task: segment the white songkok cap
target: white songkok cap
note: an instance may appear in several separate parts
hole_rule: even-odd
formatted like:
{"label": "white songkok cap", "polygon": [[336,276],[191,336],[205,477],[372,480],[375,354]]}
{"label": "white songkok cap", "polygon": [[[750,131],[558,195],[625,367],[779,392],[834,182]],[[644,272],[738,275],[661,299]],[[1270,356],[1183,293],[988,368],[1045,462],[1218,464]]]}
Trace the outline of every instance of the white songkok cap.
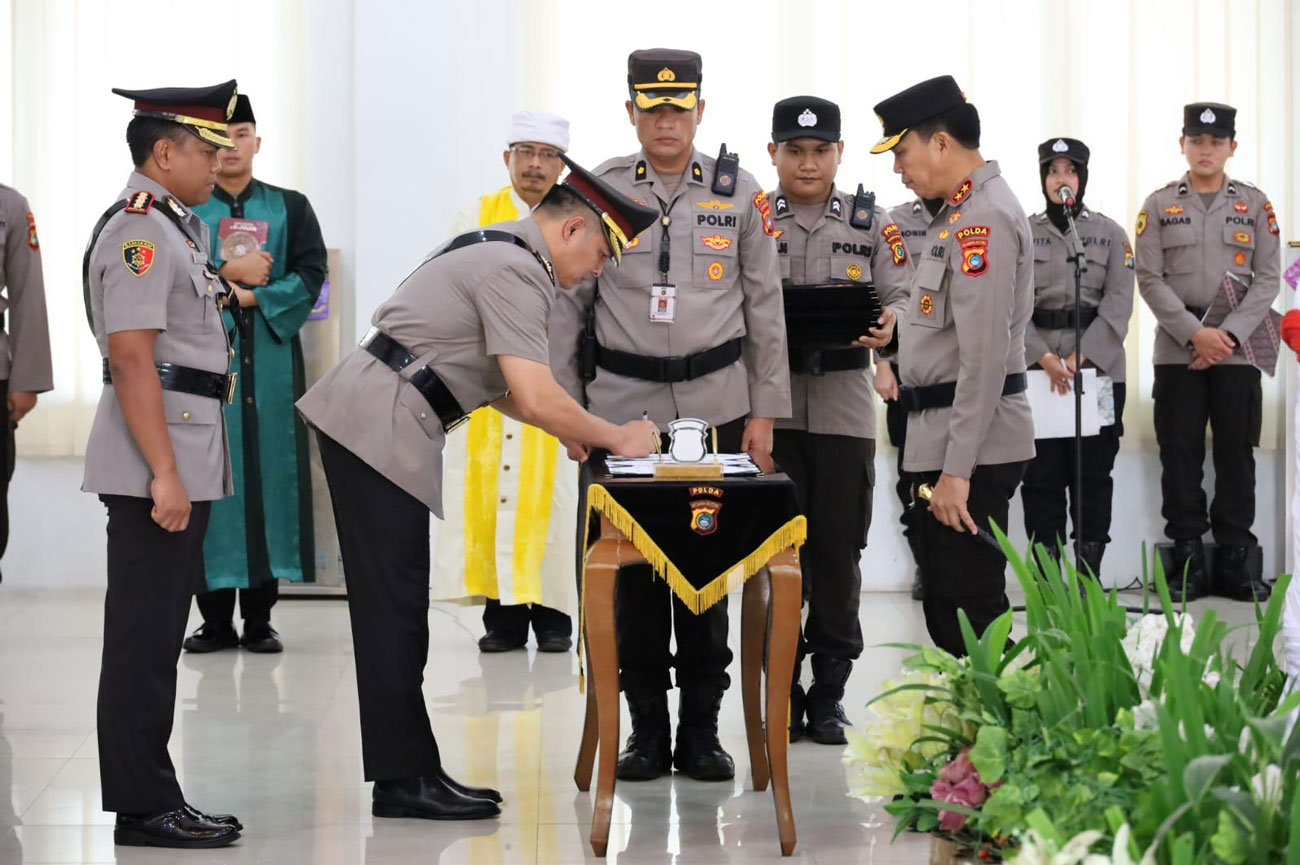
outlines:
{"label": "white songkok cap", "polygon": [[569,147],[569,122],[564,118],[557,115],[544,112],[526,110],[517,112],[513,116],[506,145],[524,142],[535,142],[549,145],[561,151],[567,151]]}

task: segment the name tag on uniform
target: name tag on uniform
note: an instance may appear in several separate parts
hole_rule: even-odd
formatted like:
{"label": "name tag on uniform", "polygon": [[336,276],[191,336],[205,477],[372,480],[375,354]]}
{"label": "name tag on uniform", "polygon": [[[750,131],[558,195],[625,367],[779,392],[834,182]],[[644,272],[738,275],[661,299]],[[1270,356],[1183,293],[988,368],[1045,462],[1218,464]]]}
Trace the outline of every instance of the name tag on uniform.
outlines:
{"label": "name tag on uniform", "polygon": [[206,253],[199,250],[192,250],[191,253],[193,263],[200,264],[206,264],[208,260]]}
{"label": "name tag on uniform", "polygon": [[676,286],[672,284],[655,284],[651,286],[650,309],[650,321],[660,323],[673,323],[675,316],[676,292]]}

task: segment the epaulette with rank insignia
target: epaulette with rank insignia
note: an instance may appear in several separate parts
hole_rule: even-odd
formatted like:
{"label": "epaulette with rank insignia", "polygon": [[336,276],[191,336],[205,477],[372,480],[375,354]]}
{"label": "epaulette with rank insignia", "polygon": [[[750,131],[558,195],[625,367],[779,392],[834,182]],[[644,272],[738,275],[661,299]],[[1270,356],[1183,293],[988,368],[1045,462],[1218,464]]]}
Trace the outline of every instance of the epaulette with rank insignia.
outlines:
{"label": "epaulette with rank insignia", "polygon": [[154,196],[147,191],[140,191],[133,194],[128,200],[123,210],[128,213],[144,214],[148,212],[154,201]]}

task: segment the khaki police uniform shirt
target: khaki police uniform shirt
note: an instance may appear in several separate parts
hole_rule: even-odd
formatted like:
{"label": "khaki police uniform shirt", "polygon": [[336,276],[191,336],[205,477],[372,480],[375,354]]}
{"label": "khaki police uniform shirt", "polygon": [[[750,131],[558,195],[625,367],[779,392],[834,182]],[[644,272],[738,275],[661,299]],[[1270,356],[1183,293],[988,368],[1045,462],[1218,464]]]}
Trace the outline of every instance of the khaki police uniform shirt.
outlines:
{"label": "khaki police uniform shirt", "polygon": [[1026,394],[1002,395],[1006,375],[1025,371],[1024,335],[1033,304],[1032,240],[1028,221],[995,162],[988,161],[963,182],[931,220],[925,249],[916,259],[916,275],[909,299],[909,313],[900,338],[900,366],[905,387],[957,382],[953,406],[909,413],[903,469],[910,472],[940,471],[968,479],[976,466],[1029,460],[1035,456],[1032,421]]}
{"label": "khaki police uniform shirt", "polygon": [[919,197],[910,202],[898,205],[888,210],[889,218],[900,228],[907,250],[915,266],[915,260],[925,249],[925,242],[929,231],[931,216]]}
{"label": "khaki police uniform shirt", "polygon": [[[1082,351],[1084,358],[1117,383],[1125,382],[1125,358],[1124,343],[1132,313],[1134,293],[1134,255],[1123,228],[1114,221],[1095,211],[1085,209],[1078,216],[1076,223],[1088,266],[1080,285],[1081,306],[1097,308],[1097,317],[1082,331]],[[1073,254],[1073,247],[1044,212],[1030,217],[1034,248],[1035,309],[1061,309],[1074,307],[1074,264],[1066,258]],[[1065,359],[1074,351],[1074,328],[1038,329],[1031,320],[1025,332],[1026,361],[1032,368],[1049,351]]]}
{"label": "khaki police uniform shirt", "polygon": [[52,366],[41,256],[34,217],[25,197],[10,187],[0,184],[0,285],[6,289],[6,294],[0,298],[0,313],[5,313],[7,328],[0,328],[0,380],[8,380],[8,390],[38,393],[53,390]]}
{"label": "khaki police uniform shirt", "polygon": [[[779,186],[768,195],[772,203],[783,284],[808,285],[835,282],[874,283],[882,304],[901,315],[906,309],[907,294],[914,272],[900,229],[888,217],[883,208],[875,207],[870,230],[857,229],[850,224],[854,198],[833,187],[822,214],[809,229],[800,224],[783,190]],[[776,421],[777,428],[805,430],[812,433],[875,439],[876,421],[872,371],[869,367],[859,370],[846,370],[817,375],[791,372],[791,418]]]}
{"label": "khaki police uniform shirt", "polygon": [[[671,261],[667,282],[676,286],[675,320],[671,323],[650,321],[651,285],[662,282],[658,253],[665,228],[660,221],[644,232],[624,251],[620,267],[607,267],[600,279],[595,318],[598,342],[602,347],[654,357],[695,354],[744,336],[742,359],[731,365],[694,380],[667,384],[620,376],[599,368],[584,392],[591,412],[615,424],[641,418],[644,411],[663,428],[676,417],[695,417],[717,425],[742,417],[782,418],[790,416],[790,388],[783,305],[770,202],[750,172],[739,170],[733,197],[711,192],[716,160],[694,151],[678,187],[670,194],[643,152],[603,162],[593,173],[622,193],[668,214]],[[577,360],[578,342],[593,295],[594,281],[589,281],[557,303],[551,326],[552,362],[558,381],[577,399],[583,398]]]}
{"label": "khaki police uniform shirt", "polygon": [[[130,199],[142,191],[155,197],[146,213],[119,211],[107,221],[90,254],[89,280],[92,327],[102,357],[108,358],[108,334],[124,331],[158,330],[153,360],[221,374],[227,371],[230,355],[220,309],[215,305],[221,283],[208,275],[208,230],[203,221],[152,179],[134,171],[118,199]],[[233,492],[222,402],[214,398],[163,389],[162,398],[167,427],[183,487],[191,501],[215,500]],[[86,450],[83,491],[149,498],[153,475],[126,423],[113,385],[104,384]],[[172,207],[182,218],[187,233],[183,233],[159,208]]]}
{"label": "khaki police uniform shirt", "polygon": [[[409,379],[427,364],[446,385],[466,413],[506,395],[508,391],[497,357],[507,355],[548,364],[547,323],[556,290],[546,267],[530,252],[508,242],[489,241],[473,244],[422,262],[399,286],[394,295],[374,312],[370,324],[401,344],[417,359],[398,374],[364,349],[357,348],[316,383],[296,404],[304,419],[442,517],[442,453],[446,437],[438,415]],[[539,227],[531,218],[485,227],[518,235],[547,261],[550,254]]]}
{"label": "khaki police uniform shirt", "polygon": [[[1263,192],[1248,183],[1227,178],[1208,209],[1199,193],[1193,192],[1188,174],[1179,179],[1150,194],[1144,203],[1135,228],[1138,285],[1140,293],[1156,317],[1158,325],[1153,357],[1155,365],[1191,363],[1190,339],[1202,325],[1197,316],[1186,309],[1187,305],[1207,307],[1220,289],[1225,273],[1232,273],[1250,287],[1239,307],[1228,315],[1219,326],[1243,344],[1262,321],[1280,289],[1279,231],[1275,212]],[[1230,365],[1249,364],[1243,355],[1234,353],[1218,363]]]}

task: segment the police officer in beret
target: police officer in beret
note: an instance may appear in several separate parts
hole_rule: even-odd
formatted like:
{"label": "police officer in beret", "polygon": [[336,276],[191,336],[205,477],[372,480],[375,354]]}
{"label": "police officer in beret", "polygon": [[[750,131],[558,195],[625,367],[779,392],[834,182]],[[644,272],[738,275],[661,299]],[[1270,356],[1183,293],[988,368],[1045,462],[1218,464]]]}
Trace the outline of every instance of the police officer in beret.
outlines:
{"label": "police officer in beret", "polygon": [[[1036,456],[1026,469],[1022,491],[1026,533],[1057,555],[1066,530],[1067,489],[1073,519],[1075,490],[1082,488],[1082,526],[1075,526],[1073,536],[1079,539],[1080,570],[1100,577],[1102,557],[1109,539],[1113,485],[1111,474],[1119,447],[1125,398],[1125,340],[1133,307],[1133,252],[1122,226],[1084,204],[1090,152],[1086,144],[1074,138],[1054,137],[1038,145],[1038,160],[1046,210],[1029,217],[1034,246],[1034,312],[1025,332],[1026,364],[1047,371],[1053,391],[1069,394],[1076,369],[1087,366],[1112,380],[1115,423],[1103,426],[1098,434],[1082,439],[1082,477],[1077,477],[1074,438],[1036,439]],[[1075,308],[1073,245],[1065,210],[1069,206],[1087,259],[1080,287],[1081,307]],[[1072,190],[1074,205],[1068,205],[1059,198],[1063,187]],[[1082,333],[1081,345],[1074,345],[1076,317]]]}
{"label": "police officer in beret", "polygon": [[547,323],[555,295],[597,275],[657,217],[563,157],[571,171],[528,216],[457,236],[419,265],[372,316],[372,327],[360,346],[317,382],[296,404],[307,422],[316,429],[334,510],[348,592],[356,664],[365,779],[373,782],[373,816],[436,819],[480,819],[498,816],[499,791],[462,785],[445,773],[420,687],[428,657],[429,511],[442,518],[442,454],[448,433],[484,404],[558,437],[635,458],[650,453],[658,436],[653,422],[633,419],[618,426],[587,413],[557,385],[549,366]]}
{"label": "police officer in beret", "polygon": [[925,252],[919,258],[900,337],[901,401],[909,412],[904,467],[916,492],[923,483],[934,488],[928,508],[933,520],[921,513],[916,525],[926,585],[923,603],[928,631],[938,646],[956,655],[966,653],[956,611],[964,609],[978,635],[1007,608],[1004,555],[975,534],[993,521],[1005,528],[1011,498],[1034,451],[1033,426],[1025,391],[1024,333],[1032,310],[1032,240],[1027,219],[995,162],[985,160],[979,151],[980,115],[949,75],[919,83],[875,105],[885,136],[871,151],[894,154],[894,169],[919,197],[945,199],[931,221]]}
{"label": "police officer in beret", "polygon": [[233,816],[204,814],[186,803],[167,749],[175,707],[176,669],[192,594],[202,586],[202,546],[212,501],[232,492],[222,408],[232,387],[226,371],[230,355],[218,300],[226,289],[209,262],[209,230],[191,208],[207,200],[216,181],[218,148],[233,148],[225,126],[235,103],[236,81],[208,87],[112,92],[134,100],[134,115],[125,134],[135,168],[117,199],[96,224],[83,261],[87,314],[103,359],[104,386],[87,445],[83,490],[98,494],[107,509],[107,583],[97,733],[104,810],[116,813],[115,844],[203,849],[227,845],[240,837],[241,824]]}
{"label": "police officer in beret", "polygon": [[[775,103],[768,151],[778,175],[779,185],[770,192],[784,291],[791,292],[830,283],[873,285],[885,310],[877,328],[864,321],[860,345],[821,349],[790,344],[792,417],[777,421],[773,454],[778,466],[792,478],[809,525],[808,540],[800,554],[808,607],[792,689],[790,735],[796,740],[804,730],[818,744],[847,744],[842,727],[848,723],[841,704],[848,677],[864,646],[858,613],[861,588],[860,560],[871,521],[874,476],[876,409],[872,386],[870,350],[884,350],[893,334],[897,315],[904,311],[913,269],[901,231],[875,203],[875,196],[858,185],[856,193],[846,193],[834,184],[843,149],[840,107],[815,96],[795,96]],[[811,655],[813,682],[806,695],[799,681],[803,654]]]}
{"label": "police officer in beret", "polygon": [[[924,581],[920,565],[921,557],[917,550],[917,535],[907,509],[914,499],[910,481],[902,466],[906,440],[907,412],[899,400],[899,380],[901,376],[896,357],[886,358],[878,355],[874,371],[874,390],[886,403],[886,429],[891,445],[896,448],[896,473],[895,493],[904,509],[900,522],[914,565],[911,595],[913,600],[922,600],[924,596]],[[909,256],[915,261],[925,250],[925,244],[932,218],[944,204],[944,198],[923,199],[918,197],[889,209],[889,217],[900,229]]]}
{"label": "police officer in beret", "polygon": [[[1176,599],[1194,599],[1209,593],[1240,600],[1267,598],[1270,588],[1262,581],[1262,553],[1251,530],[1255,514],[1255,466],[1253,449],[1260,443],[1262,395],[1260,373],[1239,350],[1264,319],[1279,290],[1279,228],[1274,208],[1261,189],[1226,175],[1225,165],[1236,149],[1234,107],[1200,101],[1185,106],[1181,146],[1189,168],[1182,177],[1153,192],[1144,203],[1135,226],[1138,288],[1158,322],[1154,353],[1154,418],[1162,469],[1162,513],[1173,549],[1170,589]],[[1218,322],[1205,317],[1227,275],[1248,288],[1239,305]],[[1206,423],[1212,428],[1216,492],[1209,510],[1202,484]],[[1202,537],[1209,528],[1216,543],[1212,574],[1207,572]]]}
{"label": "police officer in beret", "polygon": [[[789,375],[773,213],[765,192],[734,154],[706,157],[693,144],[706,105],[700,97],[702,61],[696,52],[649,48],[629,55],[627,114],[641,144],[639,152],[602,163],[594,173],[625,195],[647,203],[658,216],[656,225],[625,252],[623,265],[558,305],[551,332],[557,378],[574,395],[583,393],[592,412],[615,423],[642,416],[643,411],[662,425],[678,417],[700,418],[716,428],[722,452],[745,451],[770,468],[774,420],[790,414]],[[631,712],[632,732],[617,765],[620,780],[651,780],[673,767],[696,780],[724,780],[734,777],[734,763],[717,739],[717,717],[728,682],[727,600],[696,616],[644,565],[624,569],[619,578],[616,619],[621,684]],[[681,696],[675,751],[671,749],[667,691],[673,666]],[[579,364],[579,337],[583,332],[592,364]],[[676,652],[670,655],[669,640],[675,630]]]}

